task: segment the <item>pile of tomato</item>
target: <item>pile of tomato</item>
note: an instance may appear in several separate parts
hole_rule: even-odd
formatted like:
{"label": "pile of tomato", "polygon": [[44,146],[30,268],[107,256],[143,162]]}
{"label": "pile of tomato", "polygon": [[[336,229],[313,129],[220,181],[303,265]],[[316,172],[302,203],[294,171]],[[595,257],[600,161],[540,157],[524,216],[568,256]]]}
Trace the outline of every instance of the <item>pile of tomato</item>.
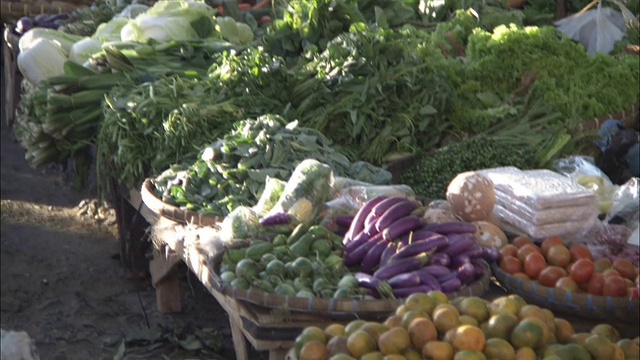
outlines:
{"label": "pile of tomato", "polygon": [[640,283],[639,269],[628,260],[619,258],[612,261],[608,258],[595,259],[588,248],[579,244],[567,245],[562,238],[555,236],[546,238],[539,246],[528,237],[520,236],[500,249],[501,256],[498,264],[502,270],[516,277],[536,282],[543,286],[559,288],[568,291],[579,293],[588,293],[593,295],[638,298]]}

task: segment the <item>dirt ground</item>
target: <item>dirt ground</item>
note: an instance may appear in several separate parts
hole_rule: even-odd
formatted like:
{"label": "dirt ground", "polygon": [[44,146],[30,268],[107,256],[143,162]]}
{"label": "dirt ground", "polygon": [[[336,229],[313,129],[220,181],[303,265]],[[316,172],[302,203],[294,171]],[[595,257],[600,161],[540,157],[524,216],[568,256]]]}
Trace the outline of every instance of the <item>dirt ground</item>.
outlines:
{"label": "dirt ground", "polygon": [[[0,161],[1,165],[0,240],[1,328],[8,330],[24,330],[34,339],[41,359],[77,360],[122,358],[127,359],[235,359],[227,315],[216,301],[186,267],[181,268],[183,312],[167,316],[157,311],[155,293],[149,279],[133,280],[125,278],[123,268],[118,260],[119,249],[113,209],[97,209],[94,195],[77,192],[69,186],[70,182],[59,169],[40,173],[30,168],[24,159],[24,149],[12,139],[10,130],[2,118]],[[261,358],[266,355],[257,353],[252,358]]]}

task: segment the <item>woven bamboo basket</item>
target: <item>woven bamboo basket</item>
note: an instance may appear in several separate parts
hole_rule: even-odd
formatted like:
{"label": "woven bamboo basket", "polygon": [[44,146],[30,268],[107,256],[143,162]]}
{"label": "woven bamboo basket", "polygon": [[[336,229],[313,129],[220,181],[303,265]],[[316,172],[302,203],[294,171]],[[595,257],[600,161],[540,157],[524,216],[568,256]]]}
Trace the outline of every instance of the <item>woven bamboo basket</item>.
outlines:
{"label": "woven bamboo basket", "polygon": [[638,323],[640,319],[640,305],[638,299],[631,299],[624,297],[598,296],[594,295],[570,292],[537,284],[533,282],[517,278],[502,270],[495,264],[491,264],[491,271],[500,284],[509,292],[519,295],[528,303],[547,308],[555,312],[564,313],[590,319],[601,320],[615,320],[626,323]]}
{"label": "woven bamboo basket", "polygon": [[67,0],[63,1],[59,0],[23,0],[19,1],[11,0],[6,1],[4,0],[0,2],[0,11],[2,22],[12,22],[24,16],[28,16],[32,17],[41,14],[57,14],[71,12],[77,9],[91,6],[94,1],[86,0]]}
{"label": "woven bamboo basket", "polygon": [[218,227],[223,219],[219,217],[210,216],[187,210],[164,202],[154,194],[154,184],[152,179],[147,179],[143,184],[141,190],[141,197],[144,204],[147,208],[158,216],[163,217],[182,225],[191,224],[199,226]]}
{"label": "woven bamboo basket", "polygon": [[[374,299],[370,300],[352,299],[336,299],[289,297],[282,296],[257,290],[247,290],[231,287],[223,284],[217,273],[223,253],[214,258],[213,284],[222,293],[237,300],[266,308],[281,309],[297,313],[303,313],[330,317],[335,319],[356,317],[370,319],[384,319],[394,312],[405,301],[401,299]],[[485,262],[486,270],[484,276],[458,291],[446,294],[451,299],[462,296],[482,296],[489,288],[491,274],[489,264]]]}

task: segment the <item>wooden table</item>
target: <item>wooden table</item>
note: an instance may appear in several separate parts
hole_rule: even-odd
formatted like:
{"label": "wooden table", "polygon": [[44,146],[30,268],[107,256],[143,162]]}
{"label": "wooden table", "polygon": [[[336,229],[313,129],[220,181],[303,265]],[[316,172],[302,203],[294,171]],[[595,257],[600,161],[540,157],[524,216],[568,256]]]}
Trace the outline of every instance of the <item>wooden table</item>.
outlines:
{"label": "wooden table", "polygon": [[[249,358],[248,344],[258,351],[268,351],[270,360],[292,359],[290,352],[296,337],[304,327],[313,325],[323,327],[335,322],[346,324],[357,317],[357,315],[340,317],[287,311],[283,308],[273,309],[259,306],[238,300],[221,292],[216,285],[209,261],[210,257],[194,246],[184,246],[183,242],[167,237],[162,244],[155,243],[156,251],[152,265],[161,269],[160,274],[152,275],[158,298],[162,297],[162,292],[168,292],[178,296],[180,291],[175,282],[162,282],[171,278],[170,269],[178,262],[183,261],[197,277],[218,302],[228,315],[237,360],[245,360]],[[595,325],[604,321],[593,320],[579,317],[580,314],[562,314],[555,314],[571,322],[577,332],[588,331]],[[623,337],[632,338],[639,336],[640,328],[638,324],[623,324],[614,324]],[[491,286],[483,298],[491,300],[507,294],[506,290],[492,282]],[[140,212],[150,224],[155,224],[159,221],[158,217],[142,205]],[[141,203],[140,193],[131,190],[129,201],[137,208]],[[173,311],[180,311],[179,307]]]}

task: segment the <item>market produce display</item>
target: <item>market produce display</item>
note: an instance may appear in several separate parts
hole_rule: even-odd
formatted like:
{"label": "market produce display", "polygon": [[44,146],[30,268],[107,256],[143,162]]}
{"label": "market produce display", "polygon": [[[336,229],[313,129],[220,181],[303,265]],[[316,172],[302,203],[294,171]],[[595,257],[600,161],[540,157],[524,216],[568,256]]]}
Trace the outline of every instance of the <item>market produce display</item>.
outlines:
{"label": "market produce display", "polygon": [[529,304],[517,295],[499,297],[491,302],[478,297],[458,297],[450,302],[443,292],[433,291],[411,295],[385,321],[354,320],[345,324],[334,323],[322,328],[315,326],[305,327],[296,338],[291,354],[295,360],[319,359],[340,360],[363,359],[440,359],[444,360],[495,359],[507,360],[514,359],[630,359],[637,358],[639,351],[638,339],[622,339],[614,326],[605,323],[596,325],[587,332],[578,332],[567,320],[555,316],[550,310]]}
{"label": "market produce display", "polygon": [[559,288],[571,292],[585,293],[600,296],[627,297],[631,299],[638,299],[640,277],[638,267],[628,260],[623,258],[612,260],[608,258],[595,258],[586,246],[576,244],[568,246],[561,238],[556,236],[547,238],[538,246],[525,236],[521,236],[500,249],[499,267],[506,272],[523,279],[536,282],[543,286]]}
{"label": "market produce display", "polygon": [[[341,176],[373,184],[384,184],[390,182],[392,175],[382,169],[363,162],[351,163],[347,158],[332,147],[332,143],[316,130],[301,127],[296,123],[287,124],[281,116],[267,115],[254,119],[245,120],[234,124],[234,130],[203,150],[198,160],[191,164],[185,165],[176,164],[156,178],[154,182],[156,194],[165,202],[205,214],[224,217],[238,205],[254,205],[262,193],[268,178],[286,181],[301,161],[311,157],[329,166],[336,176]],[[218,201],[225,201],[217,206],[213,204]],[[232,199],[236,199],[237,204],[231,204]]]}

